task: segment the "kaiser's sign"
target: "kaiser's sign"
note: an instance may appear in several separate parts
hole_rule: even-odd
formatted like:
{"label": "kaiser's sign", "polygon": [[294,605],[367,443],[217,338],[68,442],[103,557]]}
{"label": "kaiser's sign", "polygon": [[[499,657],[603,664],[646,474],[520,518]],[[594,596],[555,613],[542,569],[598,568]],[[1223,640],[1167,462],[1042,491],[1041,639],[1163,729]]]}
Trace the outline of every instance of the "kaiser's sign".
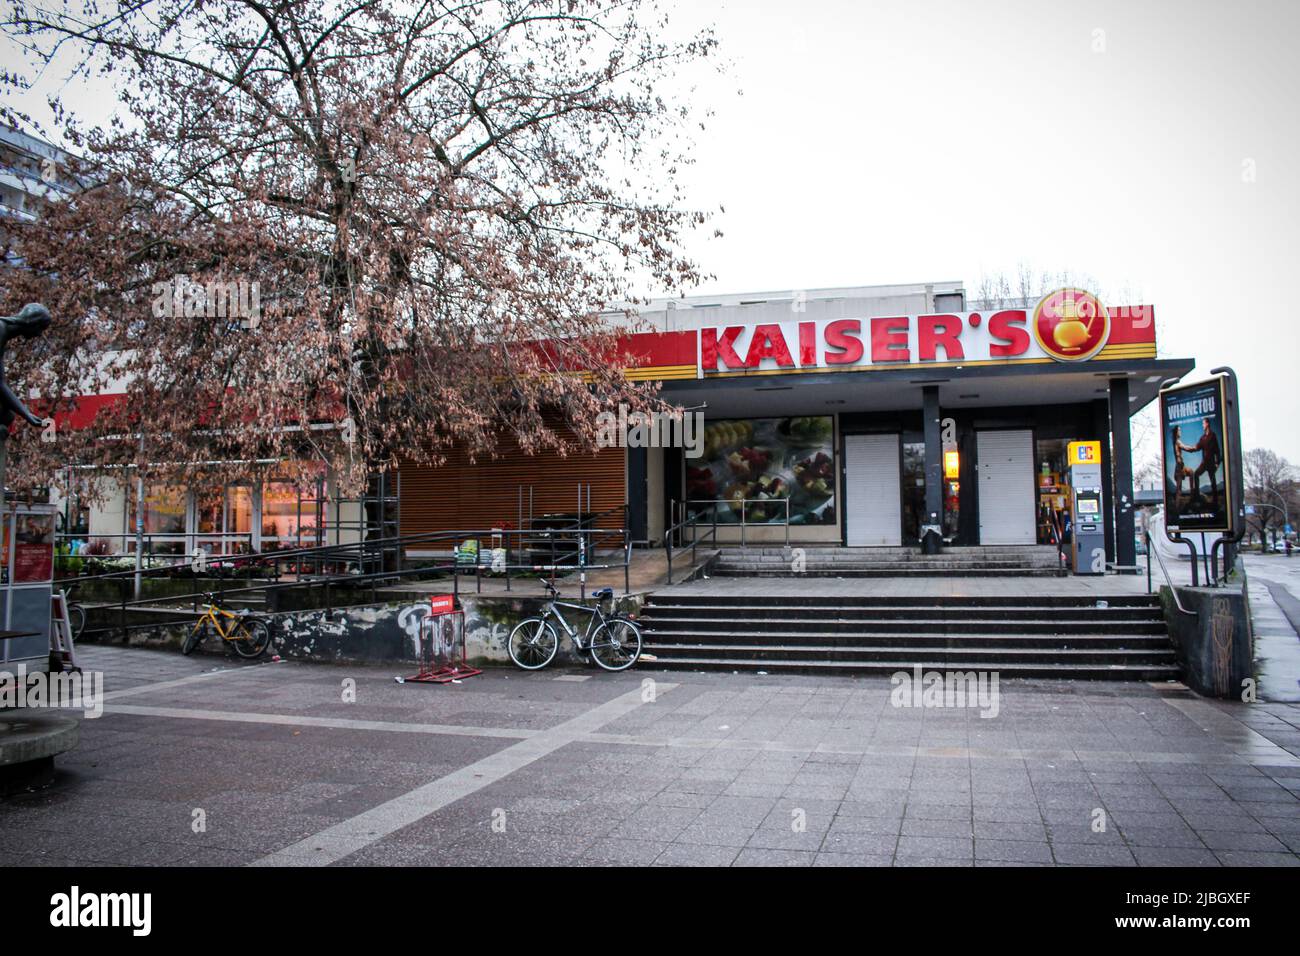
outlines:
{"label": "kaiser's sign", "polygon": [[[1112,326],[1111,315],[1097,297],[1082,289],[1064,288],[1045,295],[1032,310],[1002,309],[974,312],[775,322],[765,324],[704,327],[699,335],[699,366],[704,375],[716,374],[938,365],[983,365],[1022,362],[1082,362],[1096,356],[1108,343]],[[1149,327],[1151,320],[1149,314],[1132,323],[1132,328]]]}

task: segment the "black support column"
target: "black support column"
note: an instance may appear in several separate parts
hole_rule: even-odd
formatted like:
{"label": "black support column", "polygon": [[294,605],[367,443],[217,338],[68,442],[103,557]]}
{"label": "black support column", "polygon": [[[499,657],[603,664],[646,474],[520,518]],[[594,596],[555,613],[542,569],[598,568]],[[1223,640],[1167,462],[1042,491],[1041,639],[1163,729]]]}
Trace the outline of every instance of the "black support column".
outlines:
{"label": "black support column", "polygon": [[1127,378],[1111,378],[1109,385],[1109,410],[1113,474],[1112,493],[1115,534],[1115,562],[1121,566],[1132,566],[1136,564],[1135,526],[1130,429],[1130,404],[1129,383]]}
{"label": "black support column", "polygon": [[937,515],[937,523],[942,524],[942,500],[943,481],[941,415],[939,404],[939,386],[923,386],[923,430],[925,446],[925,495],[926,523],[930,521],[929,514]]}
{"label": "black support column", "polygon": [[648,535],[648,455],[646,447],[627,448],[627,494],[628,530],[633,541],[645,541]]}

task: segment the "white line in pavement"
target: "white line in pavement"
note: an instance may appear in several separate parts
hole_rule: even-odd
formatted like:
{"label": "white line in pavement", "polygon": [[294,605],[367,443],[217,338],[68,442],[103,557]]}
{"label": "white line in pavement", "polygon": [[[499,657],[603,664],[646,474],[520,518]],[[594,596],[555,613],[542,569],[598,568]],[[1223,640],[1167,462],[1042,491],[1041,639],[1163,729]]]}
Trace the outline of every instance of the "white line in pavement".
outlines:
{"label": "white line in pavement", "polygon": [[107,713],[245,723],[256,723],[300,727],[321,727],[352,730],[518,739],[526,739],[542,732],[537,730],[391,721],[379,721],[286,714],[223,711],[193,708],[163,707],[125,704],[106,708]]}
{"label": "white line in pavement", "polygon": [[[582,740],[586,735],[643,705],[643,691],[637,688],[580,715],[493,754],[253,862],[253,866],[282,866],[327,865],[342,859],[456,801],[472,794],[568,744]],[[656,691],[663,693],[674,689],[677,684],[659,683]]]}
{"label": "white line in pavement", "polygon": [[219,677],[235,674],[260,671],[264,665],[260,666],[249,665],[225,668],[165,681],[141,685],[103,694],[102,699],[106,701],[148,693],[153,691],[183,686],[206,681]]}
{"label": "white line in pavement", "polygon": [[[857,747],[758,739],[617,734],[594,731],[574,736],[580,742],[659,748],[705,749],[793,753],[826,753],[853,756],[944,757],[959,759],[1064,759],[1147,763],[1300,766],[1299,758],[1274,745],[1255,732],[1221,714],[1213,718],[1219,727],[1215,734],[1238,734],[1247,729],[1252,744],[1243,751],[1167,752],[1058,750],[1007,748],[927,747],[908,745]],[[525,740],[543,734],[544,730],[320,717],[301,715],[222,711],[193,708],[128,705],[106,707],[106,713],[156,717],[295,726],[309,726],[353,730]],[[1195,721],[1201,721],[1200,715],[1188,714]]]}

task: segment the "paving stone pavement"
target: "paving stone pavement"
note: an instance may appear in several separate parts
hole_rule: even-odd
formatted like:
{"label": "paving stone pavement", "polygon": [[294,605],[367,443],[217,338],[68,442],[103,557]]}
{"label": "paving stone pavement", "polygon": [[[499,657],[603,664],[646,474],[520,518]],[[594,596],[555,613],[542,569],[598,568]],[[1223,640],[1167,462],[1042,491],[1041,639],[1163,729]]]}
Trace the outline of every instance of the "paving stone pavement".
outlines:
{"label": "paving stone pavement", "polygon": [[407,865],[904,866],[1293,866],[1300,862],[1300,706],[1282,703],[1233,704],[1202,700],[1177,684],[1001,681],[998,716],[984,719],[976,709],[893,707],[889,679],[670,673],[649,669],[573,682],[573,672],[496,670],[452,686],[396,685],[393,668],[282,663],[254,664],[141,649],[85,646],[83,666],[103,672],[107,698],[102,717],[81,720],[81,744],[58,760],[58,781],[47,790],[0,800],[0,865],[238,865],[262,862]]}

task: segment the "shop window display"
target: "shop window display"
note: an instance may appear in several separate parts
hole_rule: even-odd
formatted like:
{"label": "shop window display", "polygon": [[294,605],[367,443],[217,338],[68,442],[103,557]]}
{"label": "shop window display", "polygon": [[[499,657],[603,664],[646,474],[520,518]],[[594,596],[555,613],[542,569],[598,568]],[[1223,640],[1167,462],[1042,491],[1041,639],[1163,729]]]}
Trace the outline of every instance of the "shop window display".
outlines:
{"label": "shop window display", "polygon": [[[182,554],[185,550],[187,495],[184,487],[169,485],[150,485],[144,497],[143,526],[146,552],[157,554]],[[128,535],[133,534],[136,527],[137,501],[132,497],[128,517]],[[134,541],[128,537],[125,550],[134,550]]]}
{"label": "shop window display", "polygon": [[253,525],[253,488],[248,485],[233,485],[223,488],[212,488],[196,494],[195,532],[199,536],[196,545],[210,554],[226,554],[241,553],[251,550],[251,532]]}
{"label": "shop window display", "polygon": [[320,478],[302,485],[288,480],[269,480],[262,487],[261,533],[263,550],[286,548],[311,547],[323,542],[325,508]]}
{"label": "shop window display", "polygon": [[838,521],[834,505],[835,477],[833,419],[829,416],[798,417],[715,421],[705,427],[703,455],[696,459],[686,459],[686,494],[691,512],[711,520],[715,501],[719,523],[741,523],[754,524],[784,524],[788,502],[791,525],[833,525]]}
{"label": "shop window display", "polygon": [[909,543],[919,542],[920,527],[928,522],[928,517],[926,513],[925,446],[923,442],[904,442],[903,447],[902,490],[903,498],[903,540]]}
{"label": "shop window display", "polygon": [[1044,439],[1036,442],[1036,454],[1038,465],[1036,476],[1037,498],[1037,544],[1057,544],[1056,529],[1064,529],[1067,525],[1070,497],[1068,461],[1068,444],[1073,439]]}

